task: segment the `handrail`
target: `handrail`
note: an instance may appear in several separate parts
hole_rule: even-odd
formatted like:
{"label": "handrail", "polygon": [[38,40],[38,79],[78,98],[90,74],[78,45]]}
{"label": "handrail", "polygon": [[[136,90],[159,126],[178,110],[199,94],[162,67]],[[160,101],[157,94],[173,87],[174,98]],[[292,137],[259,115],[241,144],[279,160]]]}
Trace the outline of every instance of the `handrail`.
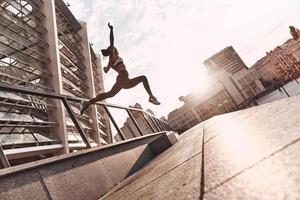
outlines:
{"label": "handrail", "polygon": [[[1,82],[0,83],[0,90],[14,92],[20,93],[33,95],[35,96],[39,96],[57,99],[61,99],[61,100],[65,99],[68,101],[72,101],[77,102],[86,101],[89,99],[79,97],[75,97],[67,95],[60,95],[49,92],[45,93],[40,91],[37,91],[22,87],[22,86],[13,85]],[[123,109],[128,109],[134,111],[139,111],[144,113],[152,117],[157,117],[144,110],[137,108],[122,106],[117,105],[115,104],[103,102],[98,102],[94,104],[101,105],[105,105],[109,107]],[[163,122],[165,122],[159,119],[157,119]]]}
{"label": "handrail", "polygon": [[10,167],[10,164],[5,154],[4,153],[3,149],[2,148],[1,143],[0,145],[0,159],[2,162],[4,167],[6,168]]}
{"label": "handrail", "polygon": [[[31,89],[25,88],[21,86],[8,84],[6,83],[0,82],[0,90],[5,91],[43,97],[61,100],[68,113],[76,128],[83,140],[87,148],[91,148],[91,144],[87,136],[83,130],[74,112],[68,102],[68,101],[79,102],[83,101],[87,101],[87,99],[65,95],[60,95],[49,92],[36,91]],[[122,131],[118,126],[114,118],[108,108],[108,107],[113,108],[121,109],[126,111],[129,117],[138,131],[142,136],[146,134],[143,131],[135,119],[133,115],[130,111],[135,111],[141,113],[143,118],[146,122],[146,123],[150,128],[152,133],[163,131],[169,131],[170,129],[169,125],[164,121],[159,119],[153,115],[148,112],[138,108],[129,107],[121,106],[109,103],[103,102],[98,102],[94,104],[104,107],[105,112],[111,121],[113,125],[117,131],[122,140],[126,140],[130,138],[126,138]],[[6,160],[1,159],[5,167],[9,167],[9,163],[3,162]],[[110,135],[110,141],[112,141],[112,135]],[[3,156],[0,157],[3,158]]]}

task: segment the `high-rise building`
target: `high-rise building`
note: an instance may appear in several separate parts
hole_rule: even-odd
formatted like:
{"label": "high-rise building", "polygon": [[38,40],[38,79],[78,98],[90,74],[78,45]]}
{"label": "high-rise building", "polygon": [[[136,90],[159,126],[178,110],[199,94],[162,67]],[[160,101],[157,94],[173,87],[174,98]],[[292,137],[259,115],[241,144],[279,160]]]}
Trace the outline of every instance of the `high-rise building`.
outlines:
{"label": "high-rise building", "polygon": [[215,54],[206,60],[205,59],[204,64],[207,68],[209,72],[213,72],[223,69],[228,73],[230,74],[234,74],[243,69],[247,69],[247,67],[235,50],[234,50],[232,46],[230,46],[225,48],[219,52]]}
{"label": "high-rise building", "polygon": [[204,63],[208,70],[208,75],[222,83],[225,88],[235,102],[236,105],[240,105],[245,101],[257,95],[262,92],[264,88],[259,80],[249,71],[247,67],[235,50],[231,46],[224,49],[207,59]]}
{"label": "high-rise building", "polygon": [[172,129],[173,130],[178,132],[181,133],[190,128],[201,122],[202,120],[196,115],[199,115],[192,110],[191,111],[191,106],[190,106],[186,104],[174,110],[168,114],[168,123]]}
{"label": "high-rise building", "polygon": [[208,70],[207,76],[209,80],[207,84],[198,90],[191,93],[184,97],[179,98],[184,102],[183,106],[171,112],[168,116],[168,122],[173,130],[185,130],[186,128],[190,128],[198,123],[216,115],[231,112],[237,110],[241,107],[244,107],[247,102],[264,90],[264,88],[256,75],[247,68],[245,64],[235,50],[231,46],[224,49],[207,59],[204,63]]}
{"label": "high-rise building", "polygon": [[[76,19],[67,6],[62,0],[5,0],[0,2],[0,83],[31,90],[58,95],[64,95],[83,98],[91,98],[104,91],[102,72],[100,60],[100,55],[95,54],[87,36],[87,24]],[[68,152],[86,147],[86,145],[65,108],[64,102],[54,98],[17,93],[11,93],[0,91],[0,143],[3,149],[25,148],[56,144],[56,149],[50,148],[39,154],[29,153],[25,156],[34,159],[39,159],[39,156],[49,156]],[[107,117],[98,106],[92,106],[82,117],[79,112],[79,102],[65,99],[75,114],[84,132],[92,146],[108,143],[110,131]]]}
{"label": "high-rise building", "polygon": [[300,40],[290,39],[281,45],[266,53],[266,55],[255,63],[250,69],[254,71],[258,72],[261,80],[267,87],[275,83],[276,82],[288,79],[291,75],[295,77],[292,78],[296,78],[300,76]]}

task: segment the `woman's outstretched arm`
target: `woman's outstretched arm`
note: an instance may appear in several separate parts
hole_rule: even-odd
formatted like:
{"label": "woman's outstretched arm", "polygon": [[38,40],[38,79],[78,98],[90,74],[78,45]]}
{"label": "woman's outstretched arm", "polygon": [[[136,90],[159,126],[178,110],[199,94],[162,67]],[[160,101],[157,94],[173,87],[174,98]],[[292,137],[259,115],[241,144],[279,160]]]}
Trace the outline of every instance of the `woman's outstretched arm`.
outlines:
{"label": "woman's outstretched arm", "polygon": [[[110,45],[109,49],[110,49],[109,55],[113,55],[112,54],[114,50],[114,39],[113,30],[113,26],[109,24],[111,23],[109,21],[108,26],[110,29]],[[104,68],[104,72],[107,73],[111,67],[112,64],[110,59],[109,62],[107,66],[105,67]]]}
{"label": "woman's outstretched arm", "polygon": [[111,23],[108,23],[108,27],[110,28],[110,48],[113,52],[114,48],[114,39],[113,30],[113,26],[109,24]]}

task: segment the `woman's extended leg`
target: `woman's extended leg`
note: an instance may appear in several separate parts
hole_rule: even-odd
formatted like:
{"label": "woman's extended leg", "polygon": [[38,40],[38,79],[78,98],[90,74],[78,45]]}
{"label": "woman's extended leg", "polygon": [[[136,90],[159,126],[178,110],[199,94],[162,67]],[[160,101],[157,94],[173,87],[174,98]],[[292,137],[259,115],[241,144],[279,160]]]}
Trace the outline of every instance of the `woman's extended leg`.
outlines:
{"label": "woman's extended leg", "polygon": [[118,82],[117,81],[109,92],[102,93],[98,95],[94,98],[93,98],[86,102],[83,102],[82,107],[80,110],[80,111],[81,116],[84,112],[90,105],[99,101],[101,101],[105,99],[110,98],[114,96],[122,89],[122,85]]}
{"label": "woman's extended leg", "polygon": [[122,73],[121,71],[117,77],[117,78],[116,82],[110,91],[105,93],[102,93],[98,95],[94,98],[90,99],[89,101],[85,102],[82,103],[81,106],[80,110],[81,114],[82,115],[85,110],[92,104],[96,102],[101,101],[105,99],[110,98],[116,95],[126,84],[129,79],[128,80],[128,75],[127,71],[123,71]]}
{"label": "woman's extended leg", "polygon": [[90,105],[91,104],[96,103],[96,102],[101,101],[105,99],[111,98],[112,97],[116,95],[122,88],[121,86],[116,83],[109,92],[105,92],[98,95],[94,98],[93,98],[88,101]]}

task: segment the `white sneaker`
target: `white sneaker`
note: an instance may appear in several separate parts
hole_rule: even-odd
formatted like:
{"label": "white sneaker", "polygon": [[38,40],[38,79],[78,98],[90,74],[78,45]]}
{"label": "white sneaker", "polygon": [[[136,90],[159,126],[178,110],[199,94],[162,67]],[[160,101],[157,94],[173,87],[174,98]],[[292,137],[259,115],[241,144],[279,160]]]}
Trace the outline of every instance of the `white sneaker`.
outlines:
{"label": "white sneaker", "polygon": [[149,98],[149,102],[150,102],[156,105],[160,105],[161,103],[156,99],[157,98],[153,96]]}
{"label": "white sneaker", "polygon": [[84,115],[83,114],[86,109],[86,106],[83,104],[86,103],[82,100],[80,103],[80,115]]}

